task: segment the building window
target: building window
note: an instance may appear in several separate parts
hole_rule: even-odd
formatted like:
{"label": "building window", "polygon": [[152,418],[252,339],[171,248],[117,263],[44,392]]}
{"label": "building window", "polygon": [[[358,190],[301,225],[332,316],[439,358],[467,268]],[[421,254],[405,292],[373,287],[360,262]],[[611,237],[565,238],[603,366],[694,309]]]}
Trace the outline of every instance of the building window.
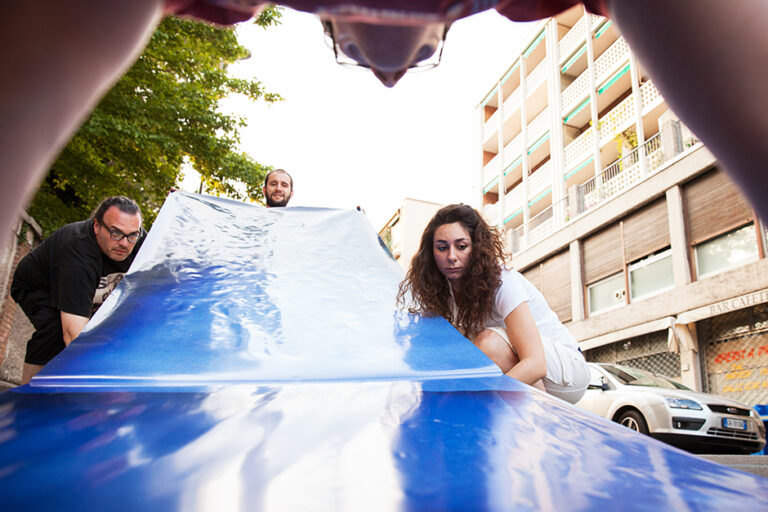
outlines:
{"label": "building window", "polygon": [[668,248],[654,254],[650,255],[633,263],[629,267],[629,274],[630,296],[632,300],[644,297],[651,296],[673,287],[674,283],[673,265],[671,249]]}
{"label": "building window", "polygon": [[753,222],[744,226],[704,242],[695,247],[696,268],[698,277],[703,277],[735,267],[758,259],[758,250]]}
{"label": "building window", "polygon": [[590,314],[606,311],[620,306],[625,304],[625,294],[624,277],[623,272],[606,278],[588,286],[588,305]]}

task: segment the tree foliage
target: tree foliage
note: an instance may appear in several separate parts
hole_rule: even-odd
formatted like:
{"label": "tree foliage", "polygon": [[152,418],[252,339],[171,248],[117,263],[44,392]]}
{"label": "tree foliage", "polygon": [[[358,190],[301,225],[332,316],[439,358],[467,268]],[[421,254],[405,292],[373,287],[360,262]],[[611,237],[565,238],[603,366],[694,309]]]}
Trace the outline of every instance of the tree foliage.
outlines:
{"label": "tree foliage", "polygon": [[[85,218],[105,196],[125,195],[136,200],[142,208],[147,226],[151,223],[170,189],[178,184],[184,164],[191,165],[201,174],[207,192],[239,199],[261,200],[261,185],[268,168],[237,149],[240,129],[247,124],[243,117],[221,113],[218,101],[230,94],[242,94],[254,101],[274,102],[281,100],[279,95],[265,91],[260,81],[234,78],[227,73],[228,65],[251,54],[238,43],[234,30],[168,16],[158,27],[144,52],[122,78],[106,95],[58,157],[28,210],[47,233],[64,224]],[[255,23],[265,28],[279,22],[280,12],[276,7],[264,10]]]}

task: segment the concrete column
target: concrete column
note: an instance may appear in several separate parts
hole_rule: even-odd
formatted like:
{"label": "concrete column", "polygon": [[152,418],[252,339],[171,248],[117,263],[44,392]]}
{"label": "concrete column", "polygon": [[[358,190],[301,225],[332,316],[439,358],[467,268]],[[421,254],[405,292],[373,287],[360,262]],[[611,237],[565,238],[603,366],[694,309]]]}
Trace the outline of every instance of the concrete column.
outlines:
{"label": "concrete column", "polygon": [[580,240],[574,240],[570,245],[570,252],[571,296],[572,321],[580,321],[585,319],[583,275],[582,264],[582,252]]}
{"label": "concrete column", "polygon": [[529,229],[530,211],[528,204],[529,200],[529,175],[528,149],[527,120],[527,72],[525,59],[522,55],[520,58],[521,92],[521,105],[520,109],[521,115],[522,163],[523,211],[523,236],[522,247],[524,248],[530,245]]}
{"label": "concrete column", "polygon": [[590,86],[590,106],[593,134],[593,152],[595,175],[599,175],[602,170],[602,165],[600,155],[600,134],[597,104],[596,80],[595,69],[595,60],[593,42],[593,37],[592,16],[585,11],[584,15],[587,19],[586,27],[587,31],[586,38],[586,45],[587,61]]}
{"label": "concrete column", "polygon": [[547,56],[549,60],[548,73],[548,93],[550,113],[550,158],[552,173],[552,203],[558,205],[553,213],[555,214],[555,226],[560,226],[565,223],[568,213],[565,209],[562,200],[569,196],[565,188],[564,171],[564,143],[562,119],[562,101],[559,62],[560,62],[557,24],[555,19],[551,18],[547,23],[546,28]]}
{"label": "concrete column", "polygon": [[691,267],[690,256],[685,226],[685,220],[681,187],[677,185],[666,191],[666,196],[671,249],[673,261],[674,283],[675,287],[681,287],[691,283]]}
{"label": "concrete column", "polygon": [[646,154],[644,146],[645,139],[642,118],[642,110],[643,108],[640,87],[639,65],[636,56],[630,50],[630,68],[632,93],[634,97],[635,113],[635,125],[637,140],[637,148],[640,166],[641,175],[645,176],[648,172],[648,166],[646,160]]}
{"label": "concrete column", "polygon": [[568,188],[569,206],[569,216],[571,220],[581,213],[582,209],[581,201],[581,197],[579,191],[579,187],[577,184],[573,184]]}
{"label": "concrete column", "polygon": [[504,170],[507,164],[504,157],[504,100],[502,86],[503,84],[499,81],[497,89],[497,95],[498,111],[499,115],[498,142],[499,151],[501,155],[499,159],[498,178],[498,198],[497,202],[498,218],[498,226],[503,226],[504,216],[505,185],[504,174]]}
{"label": "concrete column", "polygon": [[662,161],[666,162],[678,154],[683,151],[682,142],[682,136],[680,122],[668,111],[659,118],[659,127],[661,134]]}
{"label": "concrete column", "polygon": [[681,383],[697,391],[702,391],[703,385],[701,370],[700,359],[698,356],[699,346],[695,323],[689,324],[679,324],[674,327],[679,341],[678,343],[681,365]]}

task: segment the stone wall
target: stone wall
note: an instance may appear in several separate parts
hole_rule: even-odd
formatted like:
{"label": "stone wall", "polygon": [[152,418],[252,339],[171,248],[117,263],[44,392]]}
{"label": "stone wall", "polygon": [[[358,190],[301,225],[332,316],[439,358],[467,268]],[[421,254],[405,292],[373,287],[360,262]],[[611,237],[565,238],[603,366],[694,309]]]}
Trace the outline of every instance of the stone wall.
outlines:
{"label": "stone wall", "polygon": [[10,287],[14,271],[19,261],[42,241],[42,232],[40,226],[30,217],[23,213],[16,230],[3,240],[0,249],[0,390],[4,390],[20,384],[21,380],[26,343],[34,330],[22,310],[13,300],[10,295]]}

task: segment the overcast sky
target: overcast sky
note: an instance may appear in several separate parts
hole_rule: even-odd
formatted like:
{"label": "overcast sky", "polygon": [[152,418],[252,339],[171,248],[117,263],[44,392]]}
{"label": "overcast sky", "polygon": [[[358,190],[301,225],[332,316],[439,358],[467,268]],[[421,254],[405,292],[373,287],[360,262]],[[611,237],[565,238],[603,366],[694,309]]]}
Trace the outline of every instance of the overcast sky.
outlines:
{"label": "overcast sky", "polygon": [[[387,89],[368,71],[345,68],[335,63],[332,50],[326,45],[320,22],[316,16],[285,9],[281,25],[264,30],[250,23],[238,26],[240,42],[250,50],[253,57],[232,67],[234,74],[258,78],[268,91],[280,93],[286,100],[271,106],[234,99],[226,105],[247,117],[249,127],[241,129],[242,149],[262,164],[288,169],[295,181],[295,195],[289,206],[316,206],[340,208],[363,207],[376,231],[380,229],[407,197],[442,203],[461,202],[479,204],[480,120],[476,107],[519,52],[522,41],[532,30],[531,24],[512,23],[491,10],[454,23],[447,36],[442,62],[435,70],[407,74],[393,89]],[[195,191],[195,180],[189,180],[182,188]]]}

